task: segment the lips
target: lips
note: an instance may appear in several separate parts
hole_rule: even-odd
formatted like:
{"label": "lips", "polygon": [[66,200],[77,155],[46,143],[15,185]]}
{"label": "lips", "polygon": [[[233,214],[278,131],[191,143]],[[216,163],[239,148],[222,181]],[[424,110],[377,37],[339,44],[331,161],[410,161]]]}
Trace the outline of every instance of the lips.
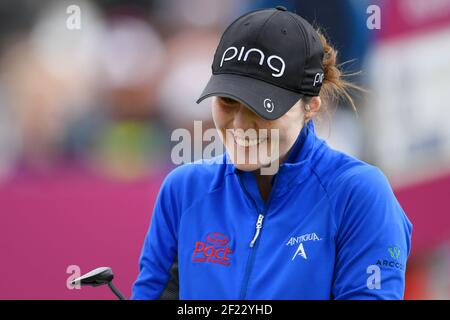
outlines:
{"label": "lips", "polygon": [[235,136],[234,135],[234,139],[237,145],[243,147],[250,147],[255,146],[264,142],[268,139],[266,138],[251,139],[248,137],[244,137],[246,138]]}

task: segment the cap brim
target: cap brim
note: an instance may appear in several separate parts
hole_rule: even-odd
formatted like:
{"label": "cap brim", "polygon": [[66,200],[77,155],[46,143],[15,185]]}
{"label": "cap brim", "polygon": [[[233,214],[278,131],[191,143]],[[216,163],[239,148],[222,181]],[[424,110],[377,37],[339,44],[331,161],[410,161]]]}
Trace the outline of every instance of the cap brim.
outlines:
{"label": "cap brim", "polygon": [[260,80],[244,76],[233,74],[214,74],[210,79],[197,102],[198,103],[211,96],[225,96],[237,100],[248,107],[259,116],[267,120],[274,120],[279,118],[292,108],[302,97],[303,95],[268,83]]}

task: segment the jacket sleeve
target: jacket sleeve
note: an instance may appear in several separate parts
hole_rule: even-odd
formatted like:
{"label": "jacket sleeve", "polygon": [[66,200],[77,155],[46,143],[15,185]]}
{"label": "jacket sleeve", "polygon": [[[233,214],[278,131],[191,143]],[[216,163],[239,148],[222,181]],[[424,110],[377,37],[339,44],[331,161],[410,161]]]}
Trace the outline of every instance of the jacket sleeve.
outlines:
{"label": "jacket sleeve", "polygon": [[347,194],[338,196],[343,214],[338,229],[336,239],[336,253],[335,268],[332,294],[335,299],[403,299],[404,292],[406,263],[410,252],[410,246],[412,226],[396,198],[387,179],[379,169],[373,166],[368,166],[349,180]]}
{"label": "jacket sleeve", "polygon": [[177,200],[175,196],[176,192],[171,187],[171,180],[172,176],[170,173],[163,182],[155,203],[149,229],[146,235],[139,262],[139,274],[132,288],[132,299],[140,300],[145,299],[159,299],[161,296],[169,281],[171,267],[176,263],[178,235],[178,213]]}

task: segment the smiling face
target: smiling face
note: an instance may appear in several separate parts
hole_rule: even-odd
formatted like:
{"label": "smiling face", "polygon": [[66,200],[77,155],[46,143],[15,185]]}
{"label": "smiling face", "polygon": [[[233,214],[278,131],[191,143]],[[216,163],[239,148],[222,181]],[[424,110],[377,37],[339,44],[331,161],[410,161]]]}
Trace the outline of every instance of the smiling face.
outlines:
{"label": "smiling face", "polygon": [[263,166],[267,166],[276,161],[280,164],[284,161],[289,151],[294,144],[303,126],[304,118],[304,114],[301,100],[297,103],[285,114],[281,117],[275,120],[265,120],[252,111],[244,105],[237,101],[229,98],[213,96],[212,109],[212,114],[215,125],[226,148],[232,162],[239,169],[245,171],[253,171],[259,169]]}

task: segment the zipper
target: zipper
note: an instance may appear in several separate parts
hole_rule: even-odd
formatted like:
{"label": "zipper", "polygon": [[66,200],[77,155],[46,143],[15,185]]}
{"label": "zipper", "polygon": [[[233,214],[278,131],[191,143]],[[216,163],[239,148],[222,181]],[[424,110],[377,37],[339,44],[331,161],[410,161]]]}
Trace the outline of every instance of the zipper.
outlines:
{"label": "zipper", "polygon": [[250,274],[252,270],[254,259],[255,250],[257,249],[257,245],[255,248],[255,244],[257,244],[257,240],[260,234],[261,230],[263,226],[263,221],[266,213],[267,213],[274,189],[277,181],[278,175],[276,175],[274,181],[273,187],[266,205],[264,212],[260,212],[255,200],[249,194],[245,186],[242,184],[241,177],[238,177],[239,182],[247,197],[250,198],[254,205],[257,212],[258,212],[258,216],[257,221],[255,227],[255,232],[254,236],[249,245],[250,249],[249,257],[248,258],[246,267],[242,286],[239,300],[244,300],[247,294],[247,290]]}
{"label": "zipper", "polygon": [[[243,281],[240,294],[240,300],[244,300],[247,292],[247,290],[249,279],[253,264],[254,256],[256,248],[254,245],[259,234],[261,228],[262,226],[262,218],[261,220],[261,224],[260,225],[261,227],[256,229],[257,230],[255,234],[255,236],[250,244],[250,251],[247,262]],[[260,213],[258,217],[258,222],[260,219],[260,217],[265,217]]]}
{"label": "zipper", "polygon": [[259,214],[258,219],[256,225],[256,229],[254,237],[250,243],[250,248],[253,248],[256,241],[260,233],[260,229],[262,228],[262,224],[264,217],[264,215],[263,214]]}

